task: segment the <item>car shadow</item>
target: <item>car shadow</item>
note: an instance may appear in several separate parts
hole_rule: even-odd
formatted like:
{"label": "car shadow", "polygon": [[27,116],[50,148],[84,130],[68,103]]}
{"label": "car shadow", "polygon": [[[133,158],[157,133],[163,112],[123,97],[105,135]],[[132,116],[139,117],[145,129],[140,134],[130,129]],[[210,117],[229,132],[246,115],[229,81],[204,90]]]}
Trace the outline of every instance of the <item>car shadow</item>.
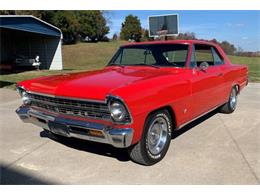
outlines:
{"label": "car shadow", "polygon": [[[99,143],[82,140],[81,139],[71,138],[62,137],[61,139],[57,138],[52,134],[44,130],[40,133],[41,138],[42,137],[51,139],[59,143],[74,149],[82,151],[88,152],[113,158],[117,159],[119,161],[125,162],[130,161],[130,159],[127,152],[127,149],[116,148],[110,145],[106,144]],[[218,109],[213,111],[201,117],[186,125],[177,131],[172,132],[172,139],[175,139],[181,135],[182,135],[196,126],[218,113]]]}
{"label": "car shadow", "polygon": [[99,143],[83,140],[74,138],[58,137],[58,138],[52,134],[44,130],[41,133],[40,131],[40,136],[43,137],[51,139],[64,145],[77,150],[93,153],[104,156],[114,158],[120,161],[125,162],[130,160],[130,159],[127,153],[127,149],[122,148],[116,148],[110,145],[106,144]]}
{"label": "car shadow", "polygon": [[216,114],[219,113],[218,110],[219,109],[216,109],[212,111],[191,122],[179,129],[180,130],[173,131],[172,135],[172,139],[174,139],[185,133],[195,127],[200,124],[206,120],[210,118]]}
{"label": "car shadow", "polygon": [[0,88],[4,88],[3,87],[15,84],[14,82],[2,81],[0,79]]}
{"label": "car shadow", "polygon": [[57,186],[57,183],[45,180],[38,178],[32,174],[12,167],[7,167],[6,165],[0,164],[0,184],[3,185],[49,185],[56,184]]}

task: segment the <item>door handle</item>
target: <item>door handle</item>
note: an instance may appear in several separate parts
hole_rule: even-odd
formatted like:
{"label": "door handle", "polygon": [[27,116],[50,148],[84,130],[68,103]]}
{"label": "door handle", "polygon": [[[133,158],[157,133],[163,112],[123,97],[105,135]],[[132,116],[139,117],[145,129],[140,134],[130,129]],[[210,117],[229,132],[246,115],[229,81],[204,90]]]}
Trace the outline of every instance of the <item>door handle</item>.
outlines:
{"label": "door handle", "polygon": [[223,73],[218,73],[217,76],[223,76]]}

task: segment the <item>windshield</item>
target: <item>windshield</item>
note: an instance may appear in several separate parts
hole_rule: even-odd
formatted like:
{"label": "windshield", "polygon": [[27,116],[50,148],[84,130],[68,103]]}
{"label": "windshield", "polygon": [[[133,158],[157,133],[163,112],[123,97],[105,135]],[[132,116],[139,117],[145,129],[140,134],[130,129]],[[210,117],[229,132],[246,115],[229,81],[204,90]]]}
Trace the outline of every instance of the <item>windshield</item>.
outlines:
{"label": "windshield", "polygon": [[158,67],[162,66],[185,67],[188,51],[188,45],[182,44],[149,44],[145,45],[138,45],[124,46],[120,48],[109,63],[108,65],[117,65],[126,66],[143,65],[158,66]]}

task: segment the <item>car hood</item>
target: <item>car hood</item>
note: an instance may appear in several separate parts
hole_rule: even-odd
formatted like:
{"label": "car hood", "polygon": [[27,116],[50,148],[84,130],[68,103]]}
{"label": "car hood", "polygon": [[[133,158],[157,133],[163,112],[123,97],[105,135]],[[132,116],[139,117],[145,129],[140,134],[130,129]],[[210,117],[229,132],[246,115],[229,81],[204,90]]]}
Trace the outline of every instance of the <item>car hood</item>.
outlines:
{"label": "car hood", "polygon": [[[100,100],[104,100],[106,96],[116,89],[123,87],[132,83],[164,75],[171,73],[163,68],[158,69],[151,67],[143,67],[139,66],[131,67],[130,66],[124,67],[112,66],[101,70],[85,72],[65,74],[52,76],[47,76],[34,79],[22,82],[18,84],[24,86],[26,90],[41,93],[59,96],[79,98],[83,98]],[[176,68],[175,74],[179,72]],[[173,74],[172,70],[171,74]]]}

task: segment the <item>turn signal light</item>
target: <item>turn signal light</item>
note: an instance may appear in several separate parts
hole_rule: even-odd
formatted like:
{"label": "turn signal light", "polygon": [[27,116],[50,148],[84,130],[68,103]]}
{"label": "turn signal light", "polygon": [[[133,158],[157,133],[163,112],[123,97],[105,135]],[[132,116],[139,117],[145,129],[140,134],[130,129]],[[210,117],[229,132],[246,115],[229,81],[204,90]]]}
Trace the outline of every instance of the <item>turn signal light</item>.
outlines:
{"label": "turn signal light", "polygon": [[104,137],[103,133],[100,131],[93,130],[89,130],[88,134],[95,137]]}

